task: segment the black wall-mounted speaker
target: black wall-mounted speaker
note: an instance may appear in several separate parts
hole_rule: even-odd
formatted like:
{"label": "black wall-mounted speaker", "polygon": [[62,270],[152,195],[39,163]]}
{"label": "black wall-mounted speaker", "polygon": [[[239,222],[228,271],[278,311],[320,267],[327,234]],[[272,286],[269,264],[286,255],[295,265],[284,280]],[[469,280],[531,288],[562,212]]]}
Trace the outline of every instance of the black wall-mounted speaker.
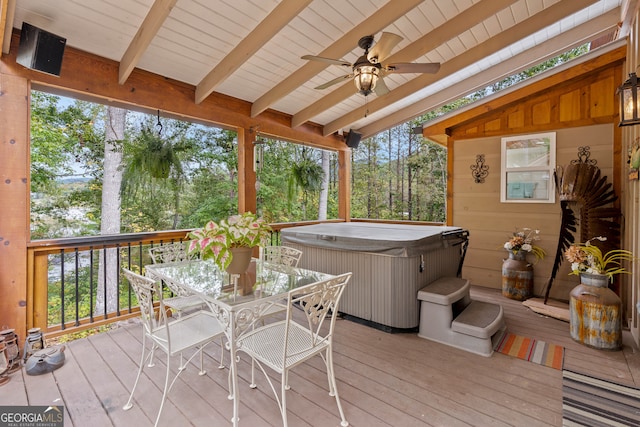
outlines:
{"label": "black wall-mounted speaker", "polygon": [[361,133],[356,132],[352,130],[350,130],[347,136],[345,141],[347,145],[348,146],[352,148],[357,148],[361,139],[362,135]]}
{"label": "black wall-mounted speaker", "polygon": [[38,28],[27,23],[23,22],[16,61],[27,68],[58,76],[60,75],[62,60],[66,43],[66,39],[53,34]]}

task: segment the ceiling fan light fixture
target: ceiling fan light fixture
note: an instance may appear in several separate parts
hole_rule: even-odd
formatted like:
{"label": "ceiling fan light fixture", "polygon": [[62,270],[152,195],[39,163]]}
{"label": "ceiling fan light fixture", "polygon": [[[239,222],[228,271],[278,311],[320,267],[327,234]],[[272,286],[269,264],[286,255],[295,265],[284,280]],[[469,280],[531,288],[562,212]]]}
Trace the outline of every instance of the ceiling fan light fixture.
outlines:
{"label": "ceiling fan light fixture", "polygon": [[360,66],[354,70],[354,82],[357,88],[359,93],[366,96],[373,92],[376,86],[379,76],[379,68],[375,66]]}

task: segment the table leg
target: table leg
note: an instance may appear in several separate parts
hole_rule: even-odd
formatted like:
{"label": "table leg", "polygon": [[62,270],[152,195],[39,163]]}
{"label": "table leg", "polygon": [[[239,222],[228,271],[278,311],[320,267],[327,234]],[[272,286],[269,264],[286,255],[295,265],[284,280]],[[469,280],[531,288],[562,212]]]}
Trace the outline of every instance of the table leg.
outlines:
{"label": "table leg", "polygon": [[229,335],[230,357],[230,365],[231,383],[230,396],[233,400],[233,415],[231,420],[234,427],[238,427],[239,419],[238,409],[239,405],[239,390],[238,386],[237,363],[235,331],[235,322],[232,316],[232,327]]}

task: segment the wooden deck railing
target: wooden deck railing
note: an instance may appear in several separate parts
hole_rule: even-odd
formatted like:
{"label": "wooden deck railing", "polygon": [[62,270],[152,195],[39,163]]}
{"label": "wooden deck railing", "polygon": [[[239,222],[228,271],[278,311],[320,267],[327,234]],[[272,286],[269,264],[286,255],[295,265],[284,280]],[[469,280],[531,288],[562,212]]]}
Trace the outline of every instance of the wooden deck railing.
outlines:
{"label": "wooden deck railing", "polygon": [[[53,337],[104,325],[138,315],[137,303],[127,283],[120,274],[123,267],[139,271],[151,261],[147,251],[151,247],[184,240],[189,230],[173,230],[162,232],[109,235],[31,241],[27,247],[28,266],[27,328],[38,327],[49,337]],[[107,293],[107,277],[111,276],[116,278],[116,283],[108,286],[116,286],[118,298],[115,310],[104,310],[108,305],[96,306],[96,298],[99,286]],[[273,231],[271,244],[279,244],[280,232],[283,228],[319,223],[319,221],[272,224]],[[118,256],[101,265],[99,261],[100,257],[111,257],[114,251]],[[327,222],[343,222],[341,219]]]}

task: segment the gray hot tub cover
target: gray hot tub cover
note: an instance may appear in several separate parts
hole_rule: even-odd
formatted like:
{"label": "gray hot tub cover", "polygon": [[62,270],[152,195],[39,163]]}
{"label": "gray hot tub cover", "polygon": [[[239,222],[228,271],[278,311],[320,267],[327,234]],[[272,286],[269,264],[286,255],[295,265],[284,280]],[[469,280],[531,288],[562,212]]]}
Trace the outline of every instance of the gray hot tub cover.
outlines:
{"label": "gray hot tub cover", "polygon": [[370,223],[350,223],[327,223],[286,228],[281,231],[282,243],[287,242],[316,247],[373,253],[401,257],[412,257],[423,253],[461,243],[467,240],[468,232],[459,227]]}

